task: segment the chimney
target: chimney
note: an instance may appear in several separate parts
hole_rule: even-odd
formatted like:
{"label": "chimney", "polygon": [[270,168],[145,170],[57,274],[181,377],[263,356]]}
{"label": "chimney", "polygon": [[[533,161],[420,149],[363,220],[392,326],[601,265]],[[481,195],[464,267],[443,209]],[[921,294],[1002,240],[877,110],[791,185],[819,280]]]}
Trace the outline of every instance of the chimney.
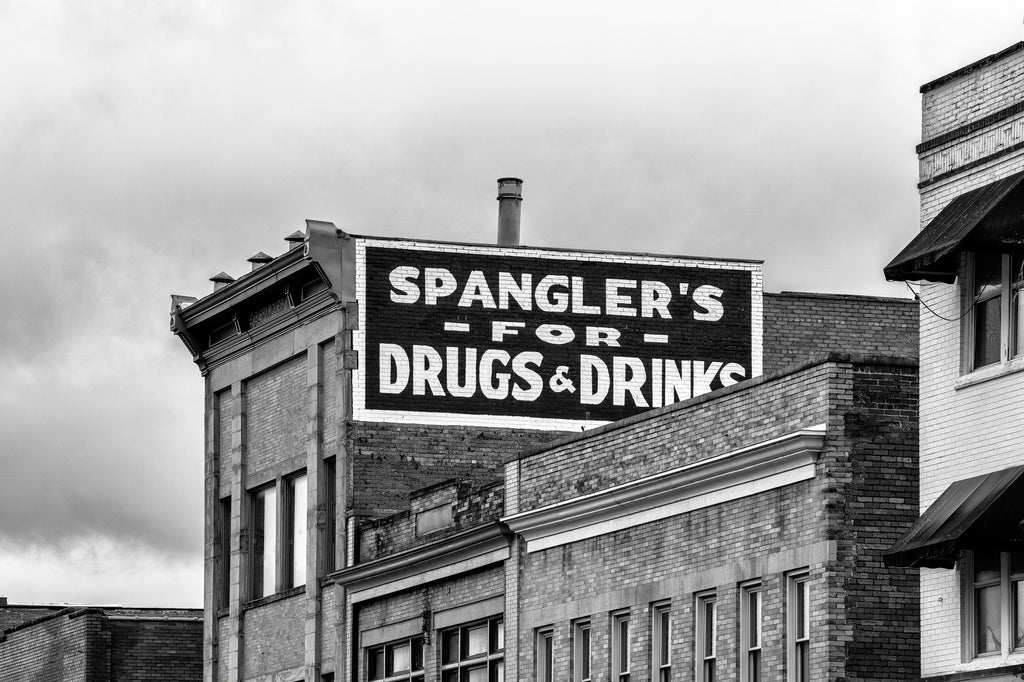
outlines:
{"label": "chimney", "polygon": [[209,279],[214,283],[214,292],[233,282],[234,278],[222,271]]}
{"label": "chimney", "polygon": [[507,177],[498,179],[498,194],[497,199],[499,203],[498,226],[498,244],[504,246],[520,246],[520,225],[523,179]]}

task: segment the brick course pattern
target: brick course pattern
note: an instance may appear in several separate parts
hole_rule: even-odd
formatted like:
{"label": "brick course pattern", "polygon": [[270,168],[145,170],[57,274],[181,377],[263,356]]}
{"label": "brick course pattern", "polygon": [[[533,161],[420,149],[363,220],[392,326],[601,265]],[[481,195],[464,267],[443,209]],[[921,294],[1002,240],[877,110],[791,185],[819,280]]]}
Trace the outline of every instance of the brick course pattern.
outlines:
{"label": "brick course pattern", "polygon": [[[519,464],[520,511],[547,505],[723,453],[819,423],[828,425],[814,479],[520,556],[518,658],[519,671],[531,670],[535,628],[552,624],[563,645],[555,658],[555,679],[571,679],[568,633],[575,618],[591,619],[595,670],[606,670],[610,613],[628,608],[631,615],[632,678],[650,679],[650,603],[670,599],[673,611],[673,678],[687,679],[695,664],[693,656],[695,592],[713,589],[718,600],[718,663],[721,680],[737,678],[737,591],[740,581],[760,578],[765,589],[764,679],[783,679],[786,662],[786,570],[810,568],[811,614],[811,680],[913,679],[918,673],[917,571],[884,568],[880,554],[917,518],[917,372],[913,362],[837,358],[793,373],[740,386],[712,401],[693,400],[594,436],[575,439],[523,458]],[[814,547],[832,546],[827,557],[816,556]]]}
{"label": "brick course pattern", "polygon": [[918,357],[918,304],[913,299],[883,298],[877,297],[796,292],[764,294],[764,375],[774,374],[794,364],[816,358],[831,352],[914,358]]}
{"label": "brick course pattern", "polygon": [[7,629],[0,640],[0,681],[5,682],[134,682],[159,681],[182,682],[202,679],[202,616],[198,610],[114,609],[68,607]]}

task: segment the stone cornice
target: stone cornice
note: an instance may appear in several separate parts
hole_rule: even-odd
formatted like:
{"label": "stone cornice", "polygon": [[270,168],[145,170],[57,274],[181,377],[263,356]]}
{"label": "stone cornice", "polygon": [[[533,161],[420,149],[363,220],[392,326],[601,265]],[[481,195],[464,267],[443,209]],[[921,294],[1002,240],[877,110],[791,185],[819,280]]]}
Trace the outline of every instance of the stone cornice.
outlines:
{"label": "stone cornice", "polygon": [[502,521],[527,541],[527,551],[532,552],[608,533],[813,478],[815,463],[825,439],[825,425],[819,425],[672,470],[554,504],[504,517]]}
{"label": "stone cornice", "polygon": [[353,603],[408,589],[462,572],[473,570],[506,560],[509,554],[509,533],[501,523],[491,523],[456,535],[386,557],[340,570],[328,576],[327,580],[346,587]]}

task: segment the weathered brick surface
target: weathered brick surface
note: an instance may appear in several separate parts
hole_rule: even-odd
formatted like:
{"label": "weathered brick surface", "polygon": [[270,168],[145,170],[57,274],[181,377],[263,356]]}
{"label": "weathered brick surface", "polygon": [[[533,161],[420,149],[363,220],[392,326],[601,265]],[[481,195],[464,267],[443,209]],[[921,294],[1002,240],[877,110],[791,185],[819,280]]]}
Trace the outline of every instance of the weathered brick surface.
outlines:
{"label": "weathered brick surface", "polygon": [[246,677],[271,674],[301,666],[304,661],[304,634],[302,622],[305,607],[303,595],[298,595],[253,608],[245,611],[245,640],[243,648],[243,668]]}
{"label": "weathered brick surface", "polygon": [[218,460],[219,480],[219,497],[230,496],[233,477],[232,472],[231,446],[232,410],[231,392],[229,388],[220,392],[215,396],[216,406],[216,421],[217,425],[216,444],[216,451]]}
{"label": "weathered brick surface", "polygon": [[[500,518],[504,509],[504,488],[499,481],[476,490],[469,482],[456,483],[444,483],[430,488],[423,494],[415,495],[410,499],[414,509],[383,518],[367,520],[360,524],[358,560],[362,562],[374,560],[428,542],[433,542],[466,530]],[[453,522],[451,526],[417,537],[415,513],[418,509],[428,509],[449,500],[453,506]]]}
{"label": "weathered brick surface", "polygon": [[[721,679],[737,678],[737,592],[740,581],[760,578],[764,586],[766,679],[785,678],[786,570],[810,568],[812,680],[910,679],[918,674],[916,570],[886,570],[880,555],[916,518],[916,368],[910,364],[840,358],[794,373],[747,385],[713,401],[696,401],[627,425],[530,455],[519,463],[520,511],[561,501],[789,433],[817,423],[827,423],[826,441],[816,468],[816,478],[599,536],[521,555],[519,653],[519,670],[530,670],[535,627],[552,624],[564,647],[556,657],[556,679],[570,678],[568,634],[574,619],[589,617],[593,625],[595,665],[607,670],[608,628],[612,611],[630,609],[632,626],[633,676],[650,678],[650,604],[671,598],[673,609],[673,676],[688,680],[694,668],[693,610],[697,591],[714,590],[718,600],[718,662]],[[834,559],[811,560],[811,547],[834,542]],[[770,557],[791,563],[770,572],[764,570]]]}
{"label": "weathered brick surface", "polygon": [[321,414],[321,425],[324,448],[324,456],[336,455],[336,444],[338,432],[338,388],[337,373],[338,365],[334,340],[321,345],[321,394],[323,401],[323,406]]}
{"label": "weathered brick surface", "polygon": [[248,479],[253,480],[284,473],[304,467],[306,454],[306,378],[305,355],[298,356],[247,381],[248,412],[247,419],[248,448],[246,465]]}
{"label": "weathered brick surface", "polygon": [[7,630],[0,644],[0,679],[4,682],[87,682],[100,681],[125,682],[154,680],[182,682],[202,679],[202,619],[198,610],[112,609],[70,607]]}
{"label": "weathered brick surface", "polygon": [[353,422],[348,432],[350,441],[349,451],[353,459],[354,476],[353,507],[361,512],[376,515],[384,515],[409,508],[410,494],[415,490],[451,479],[486,485],[501,476],[503,460],[526,446],[549,441],[561,435],[557,432],[442,426],[388,424]]}
{"label": "weathered brick surface", "polygon": [[796,292],[764,294],[764,374],[771,375],[796,363],[803,362],[831,352],[914,358],[918,357],[918,317],[917,302],[909,298],[905,299]]}

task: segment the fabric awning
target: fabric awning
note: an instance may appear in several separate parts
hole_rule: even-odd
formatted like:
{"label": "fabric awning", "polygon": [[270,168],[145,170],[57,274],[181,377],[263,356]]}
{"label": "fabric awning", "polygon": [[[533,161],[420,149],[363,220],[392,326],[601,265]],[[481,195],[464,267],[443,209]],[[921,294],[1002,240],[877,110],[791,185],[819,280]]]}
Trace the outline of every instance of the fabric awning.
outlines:
{"label": "fabric awning", "polygon": [[1024,530],[1020,527],[1024,514],[1024,466],[1017,466],[988,474],[958,481],[949,486],[899,541],[885,553],[885,563],[890,566],[911,566],[935,568],[953,568],[960,550],[1017,551],[1024,549]]}
{"label": "fabric awning", "polygon": [[923,280],[952,283],[957,275],[959,253],[965,250],[1003,252],[1010,253],[1024,251],[1024,170],[960,195],[951,201],[884,269],[886,279],[892,281],[910,281]]}

